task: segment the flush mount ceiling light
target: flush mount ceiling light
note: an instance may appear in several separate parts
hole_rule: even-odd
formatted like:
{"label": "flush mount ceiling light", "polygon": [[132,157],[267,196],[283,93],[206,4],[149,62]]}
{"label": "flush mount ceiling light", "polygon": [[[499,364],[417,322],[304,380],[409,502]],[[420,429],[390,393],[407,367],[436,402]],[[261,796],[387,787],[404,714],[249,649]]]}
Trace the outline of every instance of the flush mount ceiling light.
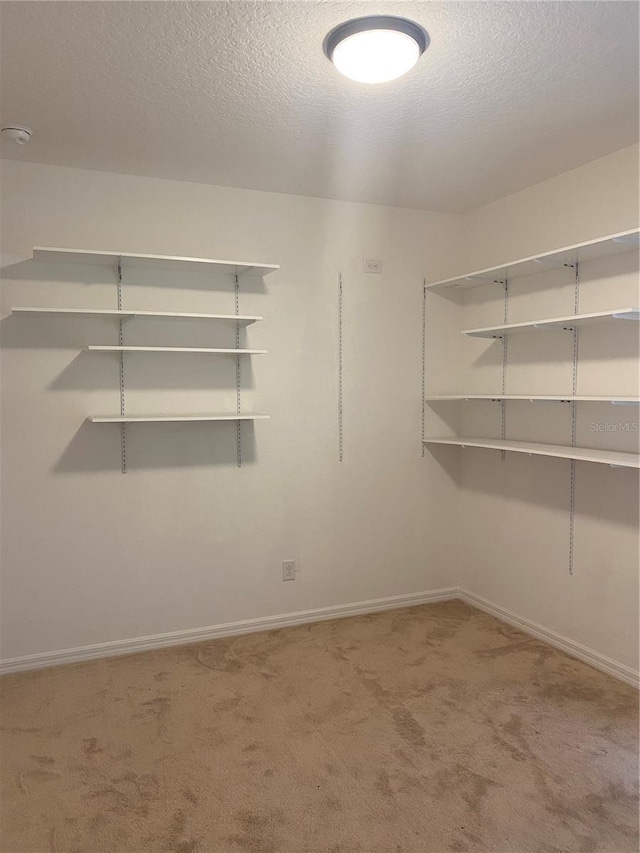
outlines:
{"label": "flush mount ceiling light", "polygon": [[355,81],[372,84],[386,82],[402,76],[414,66],[429,44],[429,36],[423,28],[408,19],[392,16],[377,15],[354,19],[341,24],[328,33],[324,41],[323,48],[326,55],[340,73]]}

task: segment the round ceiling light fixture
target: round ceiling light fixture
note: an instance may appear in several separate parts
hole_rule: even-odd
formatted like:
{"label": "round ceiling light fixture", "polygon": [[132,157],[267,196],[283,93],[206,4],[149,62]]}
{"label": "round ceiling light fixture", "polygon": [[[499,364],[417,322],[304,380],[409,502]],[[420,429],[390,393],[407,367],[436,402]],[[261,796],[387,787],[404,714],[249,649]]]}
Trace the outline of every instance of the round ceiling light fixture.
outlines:
{"label": "round ceiling light fixture", "polygon": [[429,35],[421,26],[407,19],[393,16],[375,15],[355,19],[342,23],[328,33],[323,44],[324,52],[340,73],[354,81],[372,84],[386,82],[401,77],[413,67],[429,45]]}
{"label": "round ceiling light fixture", "polygon": [[9,140],[14,143],[20,145],[25,145],[31,140],[32,134],[32,130],[28,127],[20,125],[11,125],[9,126],[2,127],[1,132],[2,137]]}

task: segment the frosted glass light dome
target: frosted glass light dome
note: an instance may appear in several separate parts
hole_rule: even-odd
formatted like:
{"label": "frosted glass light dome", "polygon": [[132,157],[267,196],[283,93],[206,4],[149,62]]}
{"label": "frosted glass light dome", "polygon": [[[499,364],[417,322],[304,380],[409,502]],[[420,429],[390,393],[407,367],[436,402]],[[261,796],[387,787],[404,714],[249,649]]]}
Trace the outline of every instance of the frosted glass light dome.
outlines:
{"label": "frosted glass light dome", "polygon": [[418,25],[407,19],[390,16],[370,16],[345,22],[330,32],[324,41],[324,51],[340,73],[357,82],[372,84],[385,82],[399,78],[410,70],[417,62],[429,43],[428,33]]}

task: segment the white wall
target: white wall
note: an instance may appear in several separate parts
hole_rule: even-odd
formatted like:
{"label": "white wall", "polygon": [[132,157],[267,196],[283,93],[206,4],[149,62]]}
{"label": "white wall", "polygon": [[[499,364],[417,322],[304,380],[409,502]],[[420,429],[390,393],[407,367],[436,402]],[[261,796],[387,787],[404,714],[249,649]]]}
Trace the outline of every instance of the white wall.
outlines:
{"label": "white wall", "polygon": [[[134,426],[129,429],[128,474],[121,475],[118,427],[86,425],[86,414],[118,411],[118,359],[81,351],[90,342],[116,343],[117,331],[112,321],[2,319],[2,658],[6,658],[461,584],[473,592],[628,665],[637,667],[637,474],[588,464],[578,465],[575,574],[568,576],[568,463],[445,448],[420,458],[421,279],[435,279],[638,226],[637,149],[631,148],[459,217],[11,162],[3,164],[2,257],[28,258],[35,244],[252,259],[282,264],[263,289],[241,289],[240,310],[266,316],[246,333],[248,342],[270,351],[243,368],[243,403],[273,418],[245,430],[245,466],[236,468],[232,425]],[[432,394],[495,388],[499,367],[484,342],[463,342],[458,329],[499,320],[501,301],[470,296],[461,302],[432,296],[428,304],[427,379]],[[198,357],[130,356],[126,365],[128,411],[234,408],[233,366]],[[23,262],[7,271],[2,287],[2,315],[14,304],[115,306],[115,283],[84,267],[72,273]],[[171,310],[233,310],[230,282],[125,279],[124,305]],[[628,333],[615,358],[606,357],[607,340],[591,341],[592,355],[580,368],[580,392],[597,393],[613,374],[616,393],[637,393]],[[528,384],[565,389],[571,377],[565,342],[557,342],[549,358],[511,352],[508,392]],[[610,307],[609,298],[637,299],[637,269],[619,263],[582,271],[584,310]],[[336,271],[345,280],[345,462],[337,463]],[[513,296],[511,309],[526,318],[572,299],[571,281],[552,289],[549,277]],[[126,341],[222,342],[219,329],[150,325],[125,327]],[[566,438],[566,411],[509,411],[510,428]],[[474,429],[462,410],[429,413],[429,430]],[[280,581],[281,560],[296,557],[302,570],[293,584]],[[383,258],[383,276],[361,274],[364,257]],[[497,426],[495,410],[475,411],[488,434]]]}
{"label": "white wall", "polygon": [[528,256],[554,248],[595,239],[601,236],[638,227],[639,147],[634,145],[484,206],[464,216],[465,263],[472,269],[482,268],[511,259]]}
{"label": "white wall", "polygon": [[[508,454],[503,462],[495,451],[445,449],[437,455],[446,464],[460,465],[460,582],[478,595],[633,668],[638,664],[638,472],[585,463],[577,463],[574,574],[569,576],[569,462]],[[637,145],[476,210],[464,218],[466,256],[456,272],[470,271],[638,226],[638,149]],[[581,330],[578,394],[638,394],[638,333],[636,324]],[[509,339],[506,393],[570,393],[572,380],[572,336],[549,332]],[[582,264],[580,271],[580,310],[586,312],[638,305],[638,255],[631,252],[617,258]],[[573,313],[573,271],[553,271],[514,282],[509,300],[509,322]],[[456,337],[457,343],[447,353],[461,368],[449,393],[500,391],[502,366],[502,343]],[[570,405],[510,403],[507,410],[507,437],[563,443],[570,439]],[[577,444],[638,451],[638,433],[592,433],[589,423],[638,422],[638,409],[578,404]],[[491,287],[468,293],[459,306],[458,329],[502,323],[503,292]],[[500,436],[499,404],[481,403],[462,406],[460,430],[467,433]],[[451,314],[451,301],[442,299],[448,318]]]}
{"label": "white wall", "polygon": [[[89,343],[117,343],[117,324],[107,320],[46,320],[9,317],[2,320],[2,658],[6,658],[442,587],[454,583],[455,569],[449,545],[455,485],[448,472],[431,458],[421,459],[420,413],[422,276],[446,274],[454,262],[458,219],[452,216],[12,162],[3,163],[2,257],[29,258],[34,244],[257,260],[282,264],[263,289],[241,287],[240,311],[265,315],[265,322],[249,327],[247,341],[270,351],[243,367],[244,407],[270,413],[272,419],[244,429],[245,466],[236,469],[234,425],[136,425],[129,428],[127,475],[120,474],[119,427],[84,423],[86,414],[118,413],[118,357],[81,351]],[[214,356],[126,356],[128,412],[235,410],[234,361],[220,363]],[[79,266],[74,271],[26,262],[8,268],[2,287],[2,316],[14,305],[116,307],[115,282],[102,271]],[[230,281],[133,278],[125,273],[123,306],[163,310],[234,311]],[[150,324],[125,325],[125,341],[216,345],[225,333],[206,324],[186,327]],[[344,463],[337,460],[337,271],[343,272],[345,295]],[[281,560],[296,558],[301,572],[293,584],[281,581]],[[362,260],[368,257],[383,259],[384,275],[363,275]]]}

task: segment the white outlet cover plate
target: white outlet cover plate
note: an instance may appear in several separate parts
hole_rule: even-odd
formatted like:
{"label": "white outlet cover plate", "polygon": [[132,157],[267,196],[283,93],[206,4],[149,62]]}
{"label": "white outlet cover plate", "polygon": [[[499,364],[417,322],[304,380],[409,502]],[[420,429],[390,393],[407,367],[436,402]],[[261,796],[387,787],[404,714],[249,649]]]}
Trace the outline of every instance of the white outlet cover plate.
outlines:
{"label": "white outlet cover plate", "polygon": [[365,259],[364,264],[364,271],[367,273],[373,273],[378,274],[382,273],[382,261],[378,259]]}
{"label": "white outlet cover plate", "polygon": [[282,562],[282,577],[283,581],[288,581],[295,580],[296,574],[296,565],[295,560],[290,560]]}

